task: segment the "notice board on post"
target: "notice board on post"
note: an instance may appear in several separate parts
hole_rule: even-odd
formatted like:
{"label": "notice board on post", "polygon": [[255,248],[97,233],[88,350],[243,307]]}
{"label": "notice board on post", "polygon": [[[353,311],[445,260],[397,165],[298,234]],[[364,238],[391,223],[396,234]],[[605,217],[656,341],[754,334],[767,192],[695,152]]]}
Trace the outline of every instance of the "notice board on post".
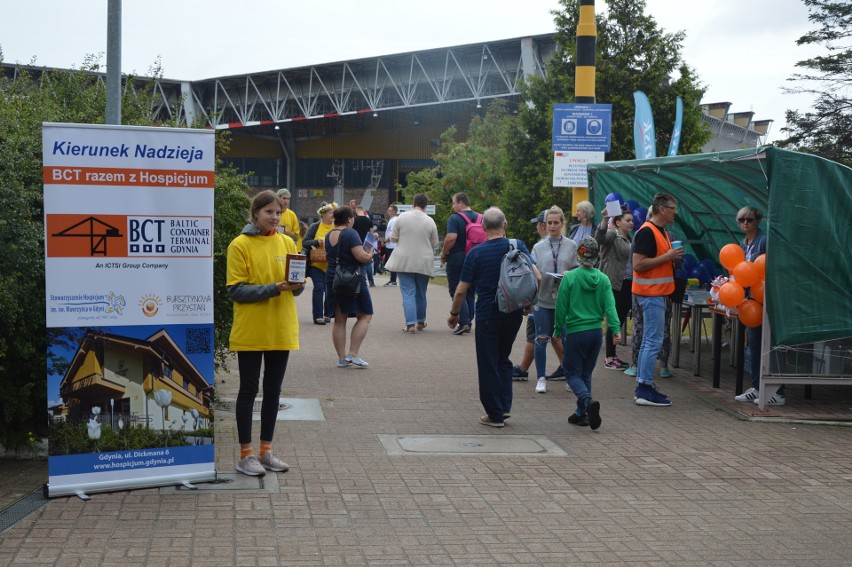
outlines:
{"label": "notice board on post", "polygon": [[43,151],[46,299],[48,346],[49,477],[46,492],[49,497],[139,488],[215,480],[213,436],[213,271],[214,131],[189,129],[45,123],[43,127]]}

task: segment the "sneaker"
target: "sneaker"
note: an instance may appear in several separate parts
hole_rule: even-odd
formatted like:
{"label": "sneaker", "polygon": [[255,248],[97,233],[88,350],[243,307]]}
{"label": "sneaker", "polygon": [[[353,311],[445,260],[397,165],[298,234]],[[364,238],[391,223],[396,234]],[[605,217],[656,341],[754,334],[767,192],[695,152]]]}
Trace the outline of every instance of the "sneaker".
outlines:
{"label": "sneaker", "polygon": [[326,323],[326,321],[322,318],[318,318],[314,319],[314,324],[317,325],[325,325]]}
{"label": "sneaker", "polygon": [[600,415],[600,403],[595,400],[591,400],[589,404],[588,411],[588,421],[589,427],[593,430],[597,430],[601,425],[602,421]]}
{"label": "sneaker", "polygon": [[568,423],[571,424],[584,427],[589,425],[588,415],[586,414],[579,415],[575,413],[568,417]]}
{"label": "sneaker", "polygon": [[337,368],[350,368],[352,365],[345,359],[340,359],[337,364]]}
{"label": "sneaker", "polygon": [[623,369],[619,364],[617,360],[618,359],[611,359],[613,360],[605,361],[604,366],[604,368],[615,370],[623,370]]}
{"label": "sneaker", "polygon": [[513,380],[518,381],[527,381],[528,377],[528,371],[520,369],[519,365],[515,364],[512,370],[512,376]]}
{"label": "sneaker", "polygon": [[643,405],[661,407],[666,407],[671,405],[672,403],[665,395],[658,391],[655,385],[640,383],[635,390],[634,402],[638,405]]}
{"label": "sneaker", "polygon": [[332,317],[326,316],[324,317],[323,318],[324,322],[327,323],[331,322],[331,318]]}
{"label": "sneaker", "polygon": [[[786,402],[785,396],[780,394],[776,392],[776,393],[769,397],[765,405],[781,406],[785,405],[785,400]],[[755,398],[753,403],[757,404],[759,403],[759,399]]]}
{"label": "sneaker", "polygon": [[486,415],[487,416],[483,416],[478,420],[481,424],[492,427],[500,428],[504,427],[504,422],[499,422],[493,421],[490,417]]}
{"label": "sneaker", "polygon": [[630,364],[627,363],[623,361],[617,357],[614,357],[613,360],[619,367],[620,369],[624,370],[630,367]]}
{"label": "sneaker", "polygon": [[258,460],[264,469],[276,472],[287,472],[289,469],[289,465],[277,457],[270,451],[261,455]]}
{"label": "sneaker", "polygon": [[560,365],[554,372],[549,375],[545,376],[547,380],[552,380],[563,379],[565,375],[564,374],[564,370],[562,366]]}
{"label": "sneaker", "polygon": [[351,354],[347,354],[345,360],[350,364],[358,368],[366,368],[370,365],[366,361],[356,356]]}
{"label": "sneaker", "polygon": [[465,333],[469,333],[471,329],[469,324],[464,325],[458,324],[453,331],[454,336],[455,335],[462,335]]}
{"label": "sneaker", "polygon": [[535,392],[538,393],[546,393],[546,378],[544,377],[539,377],[535,388]]}
{"label": "sneaker", "polygon": [[637,374],[637,369],[634,367],[628,367],[624,372],[626,375],[635,377]]}
{"label": "sneaker", "polygon": [[265,473],[265,469],[259,461],[256,455],[252,453],[244,458],[237,461],[236,470],[250,476],[263,476]]}
{"label": "sneaker", "polygon": [[396,287],[397,285],[397,283],[393,281],[390,281],[386,283],[385,282],[384,287]]}
{"label": "sneaker", "polygon": [[746,402],[755,401],[758,397],[759,391],[752,387],[751,387],[740,395],[735,396],[735,401]]}
{"label": "sneaker", "polygon": [[660,377],[663,378],[668,378],[672,376],[672,372],[666,367],[660,369]]}

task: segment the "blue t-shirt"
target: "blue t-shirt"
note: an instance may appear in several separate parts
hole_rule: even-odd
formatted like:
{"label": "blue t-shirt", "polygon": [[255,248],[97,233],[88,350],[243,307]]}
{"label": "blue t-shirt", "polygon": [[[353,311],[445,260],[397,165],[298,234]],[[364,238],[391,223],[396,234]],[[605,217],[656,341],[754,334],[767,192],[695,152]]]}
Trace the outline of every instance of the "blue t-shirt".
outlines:
{"label": "blue t-shirt", "polygon": [[740,244],[741,247],[745,253],[745,260],[753,262],[757,257],[765,253],[766,253],[767,243],[766,235],[759,229],[758,229],[753,239],[751,244],[746,244],[746,239],[743,239]]}
{"label": "blue t-shirt", "polygon": [[[484,320],[503,315],[499,310],[496,303],[496,295],[500,274],[500,270],[503,258],[509,249],[509,240],[505,238],[497,238],[482,243],[471,249],[464,261],[460,280],[469,283],[476,293],[475,316],[477,320]],[[521,240],[517,240],[517,248],[530,258],[531,263],[535,263],[525,245]]]}
{"label": "blue t-shirt", "polygon": [[460,213],[454,213],[448,218],[447,225],[447,234],[456,233],[457,239],[453,247],[447,254],[447,264],[458,265],[462,265],[465,260],[466,232],[467,222],[459,215],[463,214],[471,220],[475,222],[479,214],[472,210],[467,210]]}
{"label": "blue t-shirt", "polygon": [[356,246],[362,245],[361,239],[356,231],[351,228],[346,228],[340,231],[337,246],[331,246],[329,236],[332,232],[328,233],[325,238],[325,245],[328,263],[327,274],[334,274],[338,260],[342,265],[350,267],[360,267],[360,263],[355,258],[352,254],[351,249]]}

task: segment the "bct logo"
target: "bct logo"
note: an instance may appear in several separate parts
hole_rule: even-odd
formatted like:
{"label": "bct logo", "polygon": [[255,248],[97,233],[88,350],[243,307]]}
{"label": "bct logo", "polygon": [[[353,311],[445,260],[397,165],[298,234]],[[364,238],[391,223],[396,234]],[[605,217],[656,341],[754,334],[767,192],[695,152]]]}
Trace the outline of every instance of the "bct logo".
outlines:
{"label": "bct logo", "polygon": [[577,120],[572,118],[568,118],[566,119],[562,119],[562,135],[572,135],[576,134],[577,130]]}
{"label": "bct logo", "polygon": [[602,120],[598,119],[588,119],[586,123],[586,127],[588,135],[593,135],[598,136],[603,134],[603,125]]}
{"label": "bct logo", "polygon": [[163,219],[153,219],[142,217],[128,217],[129,251],[130,254],[161,254],[165,253],[165,244],[163,240],[163,227],[166,221]]}

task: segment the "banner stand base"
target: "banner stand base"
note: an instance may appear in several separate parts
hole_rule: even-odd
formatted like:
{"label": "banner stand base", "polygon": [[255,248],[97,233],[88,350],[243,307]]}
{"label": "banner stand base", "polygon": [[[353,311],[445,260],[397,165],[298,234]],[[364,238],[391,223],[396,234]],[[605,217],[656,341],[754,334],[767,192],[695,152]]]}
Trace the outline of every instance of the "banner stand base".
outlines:
{"label": "banner stand base", "polygon": [[65,484],[53,482],[47,483],[44,490],[46,499],[64,496],[76,496],[85,501],[90,499],[90,494],[97,493],[168,486],[181,485],[192,490],[198,490],[193,483],[214,482],[218,479],[215,470],[189,474],[154,476],[142,478],[135,478],[117,479],[109,481],[80,484]]}

